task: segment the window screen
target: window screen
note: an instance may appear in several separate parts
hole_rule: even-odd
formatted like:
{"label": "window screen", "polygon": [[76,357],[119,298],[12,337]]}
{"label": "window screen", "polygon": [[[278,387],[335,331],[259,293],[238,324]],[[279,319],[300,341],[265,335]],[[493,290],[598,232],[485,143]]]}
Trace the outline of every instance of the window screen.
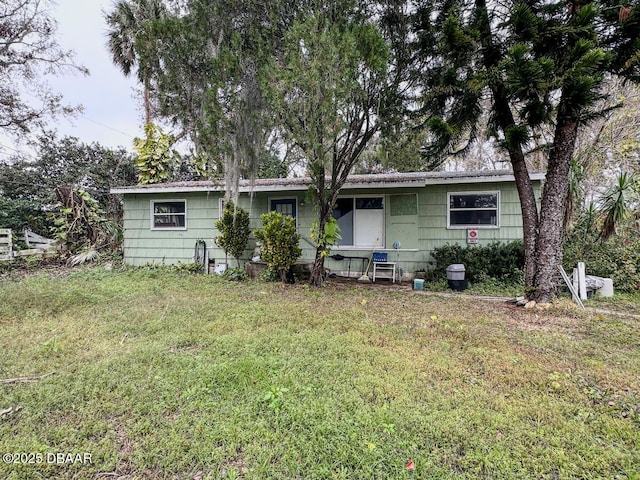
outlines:
{"label": "window screen", "polygon": [[176,201],[156,201],[152,202],[153,222],[153,229],[172,228],[186,228],[186,200],[178,200]]}
{"label": "window screen", "polygon": [[498,226],[499,213],[498,208],[499,203],[498,196],[498,192],[480,193],[449,193],[449,216],[448,223],[450,227],[487,226]]}

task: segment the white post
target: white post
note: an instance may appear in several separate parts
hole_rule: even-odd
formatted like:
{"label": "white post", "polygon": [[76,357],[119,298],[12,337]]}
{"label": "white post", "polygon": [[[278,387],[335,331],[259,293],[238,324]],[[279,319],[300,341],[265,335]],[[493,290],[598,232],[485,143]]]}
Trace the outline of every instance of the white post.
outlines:
{"label": "white post", "polygon": [[579,278],[578,269],[576,266],[573,270],[572,276],[572,280],[573,286],[575,292],[579,292]]}
{"label": "white post", "polygon": [[613,282],[611,278],[604,278],[604,286],[596,292],[601,296],[606,297],[613,297],[614,295],[614,291]]}
{"label": "white post", "polygon": [[578,262],[578,272],[579,290],[579,294],[582,301],[587,299],[586,287],[585,268],[585,262]]}

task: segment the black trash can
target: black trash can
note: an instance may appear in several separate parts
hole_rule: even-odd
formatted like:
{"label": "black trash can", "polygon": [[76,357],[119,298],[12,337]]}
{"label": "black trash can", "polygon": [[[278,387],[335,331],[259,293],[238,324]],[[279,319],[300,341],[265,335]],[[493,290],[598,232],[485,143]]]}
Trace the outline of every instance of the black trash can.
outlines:
{"label": "black trash can", "polygon": [[466,270],[464,264],[452,264],[447,267],[447,277],[449,288],[455,291],[461,291],[465,290],[468,286],[468,281],[465,277]]}

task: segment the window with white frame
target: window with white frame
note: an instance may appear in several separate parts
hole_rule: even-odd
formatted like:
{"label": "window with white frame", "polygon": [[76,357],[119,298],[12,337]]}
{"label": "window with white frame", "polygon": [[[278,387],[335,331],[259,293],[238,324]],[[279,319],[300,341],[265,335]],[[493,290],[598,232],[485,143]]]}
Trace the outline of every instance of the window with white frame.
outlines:
{"label": "window with white frame", "polygon": [[499,227],[499,192],[493,191],[491,192],[472,192],[448,193],[448,228],[456,228],[479,227],[495,228]]}
{"label": "window with white frame", "polygon": [[161,201],[151,201],[151,229],[169,229],[186,230],[186,200],[163,200]]}
{"label": "window with white frame", "polygon": [[383,249],[385,241],[384,206],[384,196],[373,197],[338,197],[332,216],[336,219],[340,229],[341,238],[338,242],[339,246],[365,248],[378,247]]}

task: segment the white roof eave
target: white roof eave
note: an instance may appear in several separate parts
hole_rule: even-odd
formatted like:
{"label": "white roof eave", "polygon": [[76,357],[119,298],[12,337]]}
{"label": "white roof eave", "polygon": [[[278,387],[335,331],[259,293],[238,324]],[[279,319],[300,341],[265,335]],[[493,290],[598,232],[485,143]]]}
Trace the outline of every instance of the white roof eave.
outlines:
{"label": "white roof eave", "polygon": [[[478,175],[443,177],[406,179],[395,181],[372,181],[346,182],[342,189],[384,189],[407,188],[419,188],[429,185],[462,184],[487,183],[514,182],[515,178],[513,174]],[[224,185],[159,185],[150,187],[114,187],[109,192],[113,194],[155,194],[201,192],[225,192]],[[295,184],[250,185],[242,186],[238,189],[240,193],[263,192],[306,191],[311,184],[296,183]],[[532,181],[544,180],[546,174],[542,172],[536,172],[529,175]]]}

